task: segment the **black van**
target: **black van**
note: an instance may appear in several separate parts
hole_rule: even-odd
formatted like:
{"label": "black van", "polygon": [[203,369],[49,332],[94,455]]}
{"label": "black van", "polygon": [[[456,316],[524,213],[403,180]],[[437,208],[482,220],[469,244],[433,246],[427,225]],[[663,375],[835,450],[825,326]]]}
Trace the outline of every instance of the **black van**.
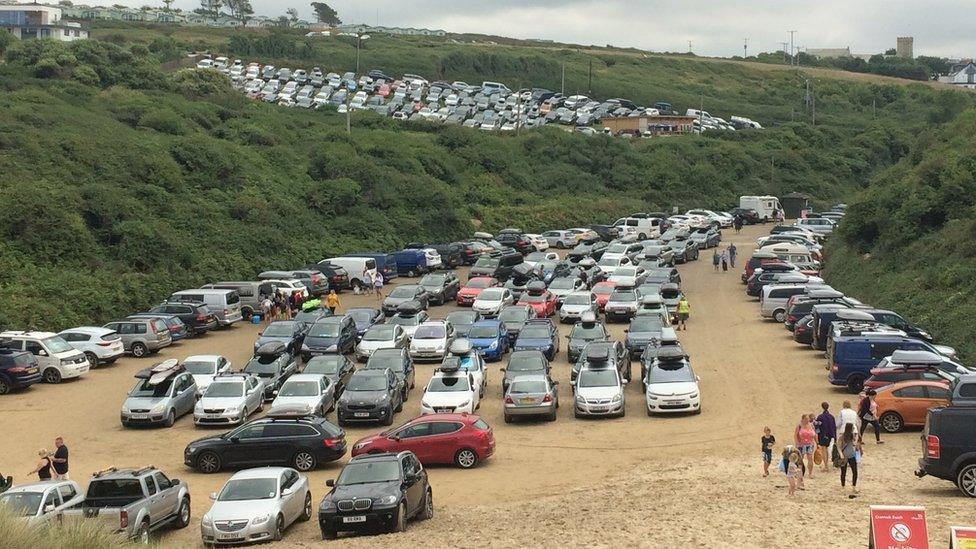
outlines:
{"label": "black van", "polygon": [[976,497],[976,407],[966,406],[951,406],[929,409],[922,437],[922,456],[918,461],[918,468],[915,474],[920,478],[928,475],[955,483],[964,494],[970,497]]}
{"label": "black van", "polygon": [[492,256],[482,256],[475,262],[470,271],[469,278],[480,276],[484,276],[493,277],[501,281],[505,281],[511,276],[513,268],[523,262],[523,256],[519,253],[513,250]]}

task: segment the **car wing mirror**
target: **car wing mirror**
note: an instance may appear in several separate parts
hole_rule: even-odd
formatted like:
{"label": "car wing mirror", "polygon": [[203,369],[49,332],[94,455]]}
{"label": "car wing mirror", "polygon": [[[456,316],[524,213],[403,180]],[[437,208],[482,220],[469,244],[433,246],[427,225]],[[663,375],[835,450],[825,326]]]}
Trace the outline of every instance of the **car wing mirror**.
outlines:
{"label": "car wing mirror", "polygon": [[327,487],[333,487],[335,486],[335,482],[334,479],[327,479],[325,483]]}
{"label": "car wing mirror", "polygon": [[210,499],[212,500],[216,500],[218,495],[217,492],[211,492],[209,496]]}
{"label": "car wing mirror", "polygon": [[696,376],[696,381],[700,382],[701,381],[701,377],[697,375]]}
{"label": "car wing mirror", "polygon": [[238,443],[240,442],[240,438],[236,436],[232,437],[230,439],[232,443]]}
{"label": "car wing mirror", "polygon": [[290,488],[284,488],[281,492],[281,497],[287,497],[293,494],[293,490]]}
{"label": "car wing mirror", "polygon": [[55,505],[49,504],[43,508],[43,513],[45,513],[45,514],[54,512],[56,508]]}

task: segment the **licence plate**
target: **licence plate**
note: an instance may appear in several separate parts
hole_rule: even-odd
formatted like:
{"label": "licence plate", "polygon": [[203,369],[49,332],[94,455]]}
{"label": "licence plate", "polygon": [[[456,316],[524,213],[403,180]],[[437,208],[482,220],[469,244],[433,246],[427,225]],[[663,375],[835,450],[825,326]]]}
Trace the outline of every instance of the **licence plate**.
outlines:
{"label": "licence plate", "polygon": [[534,403],[534,399],[530,397],[525,397],[521,399],[520,402],[524,404],[530,404]]}
{"label": "licence plate", "polygon": [[216,532],[216,538],[220,540],[229,540],[241,538],[240,534],[234,533],[224,533]]}
{"label": "licence plate", "polygon": [[129,419],[148,419],[149,415],[150,414],[131,414]]}
{"label": "licence plate", "polygon": [[366,522],[366,516],[348,516],[343,518],[343,523],[362,523]]}
{"label": "licence plate", "polygon": [[602,412],[607,410],[607,407],[603,406],[591,406],[590,409],[593,412]]}
{"label": "licence plate", "polygon": [[367,412],[355,412],[354,415],[354,417],[361,417],[359,418],[365,417],[369,417],[369,413]]}
{"label": "licence plate", "polygon": [[453,409],[449,408],[437,408],[434,410],[438,413],[449,413],[453,412]]}
{"label": "licence plate", "polygon": [[678,405],[683,404],[683,401],[679,400],[669,400],[668,399],[667,404],[672,405]]}
{"label": "licence plate", "polygon": [[220,419],[222,415],[218,414],[206,414],[206,418],[209,419]]}

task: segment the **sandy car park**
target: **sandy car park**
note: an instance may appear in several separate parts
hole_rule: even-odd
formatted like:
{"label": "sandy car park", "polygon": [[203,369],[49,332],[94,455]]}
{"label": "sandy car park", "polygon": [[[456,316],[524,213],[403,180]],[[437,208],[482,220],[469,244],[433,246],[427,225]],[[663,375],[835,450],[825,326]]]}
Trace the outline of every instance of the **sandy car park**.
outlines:
{"label": "sandy car park", "polygon": [[[819,412],[819,403],[826,399],[835,413],[851,395],[826,383],[823,356],[794,343],[780,324],[760,320],[756,303],[743,293],[738,270],[717,274],[705,257],[682,268],[683,287],[693,307],[689,329],[678,334],[701,380],[703,412],[699,415],[647,418],[637,380],[627,387],[627,417],[609,420],[579,420],[572,418],[565,340],[552,374],[562,385],[564,403],[555,422],[503,423],[500,380],[505,361],[490,364],[489,387],[479,413],[493,428],[498,445],[495,455],[472,471],[438,466],[428,470],[436,501],[433,521],[411,524],[406,533],[379,537],[345,537],[329,544],[354,548],[393,543],[409,546],[452,547],[580,546],[715,547],[860,547],[866,544],[869,504],[925,505],[932,546],[947,546],[950,525],[973,522],[972,503],[949,483],[912,476],[921,447],[918,429],[887,436],[881,447],[867,441],[860,476],[861,496],[850,500],[840,488],[836,471],[815,475],[798,497],[788,500],[782,473],[761,477],[759,442],[764,424],[772,428],[778,451],[789,441],[801,413]],[[189,529],[162,532],[161,544],[182,547],[200,545],[199,520],[209,506],[208,493],[219,489],[232,472],[204,475],[182,465],[185,443],[221,431],[193,427],[192,418],[182,417],[172,429],[122,429],[118,411],[136,371],[158,360],[200,354],[223,354],[240,367],[250,355],[259,326],[239,324],[233,328],[176,344],[150,359],[124,358],[79,380],[58,385],[41,385],[0,399],[0,472],[25,483],[37,448],[50,447],[55,436],[63,435],[71,449],[71,478],[84,485],[91,472],[111,466],[154,465],[190,484],[194,515]],[[323,545],[315,520],[288,529],[282,548]],[[750,225],[739,236],[725,230],[723,246],[735,241],[742,262],[768,227]],[[418,414],[421,391],[436,365],[418,363],[417,386],[396,425]],[[309,473],[315,505],[326,492],[325,480],[334,478],[347,458]],[[340,309],[375,302],[375,298],[344,293]],[[349,444],[381,427],[346,427]],[[441,317],[455,306],[432,307],[432,317]],[[626,324],[609,324],[612,334],[622,338]],[[570,325],[560,325],[561,334],[567,335]]]}

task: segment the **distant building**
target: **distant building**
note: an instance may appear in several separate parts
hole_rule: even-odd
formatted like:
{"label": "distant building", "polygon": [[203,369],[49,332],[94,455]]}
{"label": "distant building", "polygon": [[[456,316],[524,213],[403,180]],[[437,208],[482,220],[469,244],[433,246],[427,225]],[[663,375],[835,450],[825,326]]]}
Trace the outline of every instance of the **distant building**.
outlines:
{"label": "distant building", "polygon": [[903,58],[912,59],[914,58],[913,51],[913,37],[897,37],[896,52],[896,57]]}
{"label": "distant building", "polygon": [[446,32],[442,30],[435,30],[422,28],[396,27],[372,26],[364,24],[343,24],[334,29],[341,33],[364,34],[370,33],[415,36],[445,36]]}
{"label": "distant building", "polygon": [[850,47],[844,48],[808,48],[804,51],[809,55],[816,58],[831,58],[852,57]]}
{"label": "distant building", "polygon": [[609,128],[614,137],[622,134],[643,135],[647,132],[652,135],[669,135],[691,133],[694,127],[694,122],[699,118],[692,116],[668,115],[655,116],[613,117],[600,119],[603,128]]}
{"label": "distant building", "polygon": [[[113,20],[145,23],[174,24],[189,26],[219,27],[230,28],[243,26],[240,20],[225,13],[221,13],[215,18],[209,15],[174,10],[168,11],[161,8],[133,8],[121,6],[93,6],[77,4],[72,6],[58,6],[63,10],[66,17],[87,20]],[[276,27],[281,26],[279,17],[255,16],[247,21],[247,27]],[[302,20],[289,24],[292,28],[307,29],[311,27],[312,23]]]}
{"label": "distant building", "polygon": [[971,59],[966,61],[953,65],[949,75],[939,77],[939,81],[945,83],[971,89],[976,89],[976,64]]}
{"label": "distant building", "polygon": [[79,23],[62,19],[62,10],[57,7],[34,4],[1,4],[0,9],[0,28],[5,29],[17,38],[24,40],[33,39],[51,39],[61,41],[68,41],[81,40],[89,38],[89,31]]}

